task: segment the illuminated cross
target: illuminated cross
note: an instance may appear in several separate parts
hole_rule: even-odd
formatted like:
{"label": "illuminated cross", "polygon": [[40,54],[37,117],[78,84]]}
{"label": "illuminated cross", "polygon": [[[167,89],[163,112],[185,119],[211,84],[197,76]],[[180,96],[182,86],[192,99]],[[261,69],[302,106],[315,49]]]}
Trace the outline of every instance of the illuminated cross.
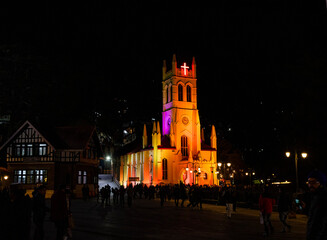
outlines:
{"label": "illuminated cross", "polygon": [[187,73],[187,69],[190,67],[186,66],[186,64],[184,61],[184,65],[181,66],[181,68],[184,68],[184,74],[186,77]]}

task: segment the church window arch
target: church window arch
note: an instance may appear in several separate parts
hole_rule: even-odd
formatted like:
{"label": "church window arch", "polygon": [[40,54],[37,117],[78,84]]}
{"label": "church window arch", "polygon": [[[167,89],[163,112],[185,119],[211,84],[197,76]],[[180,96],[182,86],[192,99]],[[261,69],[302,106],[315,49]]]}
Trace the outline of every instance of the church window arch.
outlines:
{"label": "church window arch", "polygon": [[178,86],[178,101],[183,101],[183,87],[180,83]]}
{"label": "church window arch", "polygon": [[186,136],[182,136],[181,139],[181,148],[182,156],[184,157],[188,156],[188,138]]}
{"label": "church window arch", "polygon": [[187,85],[186,89],[187,97],[187,102],[191,102],[192,100],[192,89],[190,85]]}
{"label": "church window arch", "polygon": [[169,101],[169,87],[166,86],[166,103],[170,102]]}
{"label": "church window arch", "polygon": [[173,91],[172,84],[169,85],[170,101],[174,100],[173,99],[173,96],[172,98],[173,94]]}
{"label": "church window arch", "polygon": [[162,178],[163,180],[167,180],[168,178],[168,168],[167,159],[165,158],[163,159],[162,160]]}

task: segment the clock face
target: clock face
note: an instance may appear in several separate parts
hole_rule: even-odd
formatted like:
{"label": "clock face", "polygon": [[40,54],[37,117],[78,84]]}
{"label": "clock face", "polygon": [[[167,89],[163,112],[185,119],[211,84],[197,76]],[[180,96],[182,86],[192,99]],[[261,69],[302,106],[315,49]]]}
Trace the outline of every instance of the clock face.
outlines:
{"label": "clock face", "polygon": [[182,119],[182,123],[185,125],[187,125],[189,123],[189,119],[187,117],[183,117]]}

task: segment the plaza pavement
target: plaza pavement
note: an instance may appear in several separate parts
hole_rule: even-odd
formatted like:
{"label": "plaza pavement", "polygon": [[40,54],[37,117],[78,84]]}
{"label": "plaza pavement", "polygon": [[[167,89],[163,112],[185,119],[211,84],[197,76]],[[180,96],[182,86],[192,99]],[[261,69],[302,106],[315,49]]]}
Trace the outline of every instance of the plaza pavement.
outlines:
{"label": "plaza pavement", "polygon": [[[96,199],[91,199],[87,201],[77,199],[72,201],[72,209],[75,225],[73,232],[73,239],[82,240],[86,240],[95,239],[99,240],[118,239],[143,239],[160,240],[204,239],[251,239],[249,240],[263,239],[263,226],[259,222],[259,212],[255,210],[240,208],[233,214],[231,219],[226,218],[225,207],[211,204],[203,204],[203,209],[193,208],[195,209],[176,207],[173,201],[165,202],[164,207],[160,207],[160,203],[159,199],[154,200],[142,199],[137,199],[133,202],[133,206],[128,208],[126,200],[124,209],[118,206],[104,207],[97,203]],[[306,217],[298,214],[296,219],[289,219],[288,221],[292,226],[292,232],[280,233],[281,225],[278,219],[278,213],[272,213],[272,222],[275,229],[275,233],[265,239],[305,239],[306,223]],[[47,215],[45,223],[45,240],[50,240],[55,239],[55,229],[53,224]]]}

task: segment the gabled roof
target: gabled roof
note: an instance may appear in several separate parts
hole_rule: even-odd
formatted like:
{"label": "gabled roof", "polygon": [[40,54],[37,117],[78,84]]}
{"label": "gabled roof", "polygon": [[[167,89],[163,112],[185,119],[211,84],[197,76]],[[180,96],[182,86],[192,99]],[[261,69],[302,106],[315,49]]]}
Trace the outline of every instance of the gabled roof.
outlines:
{"label": "gabled roof", "polygon": [[55,128],[55,132],[57,136],[58,146],[61,145],[61,147],[59,148],[70,149],[84,149],[90,141],[93,135],[94,130],[95,132],[95,127],[93,126],[87,125],[89,126],[77,126],[61,127],[57,127]]}
{"label": "gabled roof", "polygon": [[27,120],[28,121],[25,121],[17,131],[13,134],[12,135],[0,148],[0,151],[9,143],[25,128],[29,125],[30,126],[41,136],[45,139],[46,143],[50,145],[51,147],[55,148],[47,139],[32,123]]}
{"label": "gabled roof", "polygon": [[29,126],[33,128],[39,135],[43,137],[48,144],[55,149],[84,149],[90,141],[93,135],[95,130],[95,126],[87,125],[74,126],[54,127],[50,127],[40,126],[36,127],[28,121],[27,121],[1,146],[0,151],[18,136],[17,135],[21,133],[21,131]]}

